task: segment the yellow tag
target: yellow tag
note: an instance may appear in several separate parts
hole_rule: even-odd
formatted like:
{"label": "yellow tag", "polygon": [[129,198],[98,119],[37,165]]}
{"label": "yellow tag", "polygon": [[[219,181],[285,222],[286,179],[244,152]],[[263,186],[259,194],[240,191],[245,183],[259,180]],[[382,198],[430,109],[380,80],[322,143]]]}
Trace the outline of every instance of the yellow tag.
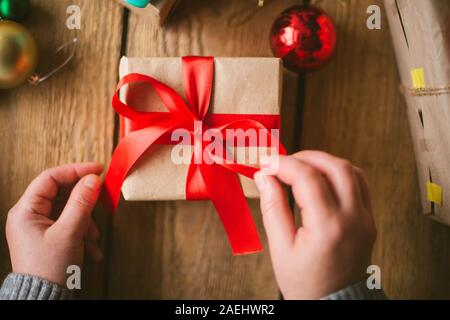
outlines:
{"label": "yellow tag", "polygon": [[419,68],[411,70],[411,74],[413,86],[413,88],[418,89],[425,88],[425,80],[424,69],[422,68]]}
{"label": "yellow tag", "polygon": [[443,191],[442,187],[436,184],[429,181],[427,181],[427,194],[428,200],[432,202],[442,206],[442,199]]}

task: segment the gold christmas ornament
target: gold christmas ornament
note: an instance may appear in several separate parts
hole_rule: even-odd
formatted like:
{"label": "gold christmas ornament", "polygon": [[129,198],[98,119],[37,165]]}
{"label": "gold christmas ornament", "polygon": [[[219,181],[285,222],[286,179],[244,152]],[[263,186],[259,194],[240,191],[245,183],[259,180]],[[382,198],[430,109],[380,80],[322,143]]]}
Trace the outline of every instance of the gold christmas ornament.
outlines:
{"label": "gold christmas ornament", "polygon": [[36,43],[34,39],[27,29],[18,23],[11,21],[0,20],[0,89],[6,89],[16,87],[25,81],[33,72],[36,66],[37,62],[38,51]]}

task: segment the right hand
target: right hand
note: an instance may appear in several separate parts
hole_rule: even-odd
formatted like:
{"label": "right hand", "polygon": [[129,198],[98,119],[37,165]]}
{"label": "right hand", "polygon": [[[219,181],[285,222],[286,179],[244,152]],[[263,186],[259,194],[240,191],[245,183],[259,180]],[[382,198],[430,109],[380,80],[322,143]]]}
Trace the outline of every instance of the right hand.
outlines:
{"label": "right hand", "polygon": [[[318,299],[364,279],[367,275],[366,270],[370,263],[372,250],[376,235],[367,183],[362,170],[352,165],[347,161],[319,151],[303,151],[290,156],[280,156],[277,161],[272,158],[268,168],[262,170],[255,175],[255,181],[260,192],[261,206],[264,226],[267,234],[272,262],[278,284],[285,299]],[[292,188],[293,195],[300,210],[302,226],[297,229],[282,183],[286,184]],[[278,169],[274,175],[266,173]]]}

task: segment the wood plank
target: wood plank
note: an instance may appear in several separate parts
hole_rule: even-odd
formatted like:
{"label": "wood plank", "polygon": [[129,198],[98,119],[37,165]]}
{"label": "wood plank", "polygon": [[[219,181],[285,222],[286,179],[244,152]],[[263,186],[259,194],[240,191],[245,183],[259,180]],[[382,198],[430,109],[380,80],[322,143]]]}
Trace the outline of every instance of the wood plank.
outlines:
{"label": "wood plank", "polygon": [[[9,209],[18,199],[30,181],[45,168],[80,161],[97,161],[105,163],[109,159],[113,145],[114,117],[110,105],[110,98],[116,81],[121,39],[122,8],[111,1],[65,0],[41,0],[32,2],[32,14],[25,24],[34,35],[39,43],[41,54],[40,68],[44,68],[56,47],[76,36],[80,39],[74,60],[68,67],[37,87],[26,85],[14,90],[0,91],[0,138],[2,142],[0,149],[0,223],[3,227]],[[88,261],[84,275],[82,295],[86,297],[99,297],[103,290],[102,265],[92,266]],[[67,7],[73,4],[79,5],[81,9],[82,29],[78,31],[70,31],[65,26]],[[0,277],[5,276],[11,269],[6,243],[0,242]],[[100,229],[104,231],[106,222],[105,217],[99,217]],[[0,237],[4,239],[3,228]]]}
{"label": "wood plank", "polygon": [[[108,281],[108,298],[197,299],[276,299],[280,296],[275,282],[267,249],[262,254],[237,257],[233,257],[218,216],[209,202],[179,202],[126,203],[122,202],[113,224]],[[127,47],[127,56],[157,56],[207,55],[224,56],[271,56],[268,39],[269,30],[273,20],[284,8],[297,2],[289,0],[276,0],[260,10],[256,1],[218,1],[197,0],[182,2],[164,29],[144,18],[130,13]],[[293,75],[285,86],[289,89],[284,112],[288,119],[294,120],[296,88]],[[260,230],[263,236],[258,202],[252,200],[251,207]],[[293,126],[286,121],[283,126],[290,135]]]}
{"label": "wood plank", "polygon": [[339,32],[337,53],[330,65],[317,72],[307,75],[305,97],[303,128],[301,135],[301,145],[303,149],[321,149],[349,159],[366,171],[370,183],[378,232],[378,237],[373,256],[373,263],[381,267],[383,286],[391,298],[450,298],[450,274],[447,269],[450,262],[450,229],[430,220],[422,215],[418,191],[417,175],[406,113],[406,107],[398,89],[399,81],[387,22],[383,12],[382,30],[369,31],[365,26],[367,5],[376,4],[382,6],[382,0],[357,0],[344,1],[324,0],[316,2],[336,19]]}

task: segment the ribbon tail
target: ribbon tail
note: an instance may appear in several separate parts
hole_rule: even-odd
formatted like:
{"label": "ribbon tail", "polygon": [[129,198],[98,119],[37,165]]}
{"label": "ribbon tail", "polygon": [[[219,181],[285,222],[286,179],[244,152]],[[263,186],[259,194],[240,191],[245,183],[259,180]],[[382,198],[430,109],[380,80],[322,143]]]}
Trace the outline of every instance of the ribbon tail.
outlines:
{"label": "ribbon tail", "polygon": [[208,199],[209,195],[206,189],[200,169],[199,165],[193,163],[193,159],[189,167],[186,182],[186,200],[201,200]]}
{"label": "ribbon tail", "polygon": [[210,198],[214,205],[218,213],[226,232],[234,255],[243,255],[262,251],[262,244],[259,237],[258,232],[238,178],[236,174],[219,165],[215,164],[210,165],[202,164],[200,168],[203,179]]}

